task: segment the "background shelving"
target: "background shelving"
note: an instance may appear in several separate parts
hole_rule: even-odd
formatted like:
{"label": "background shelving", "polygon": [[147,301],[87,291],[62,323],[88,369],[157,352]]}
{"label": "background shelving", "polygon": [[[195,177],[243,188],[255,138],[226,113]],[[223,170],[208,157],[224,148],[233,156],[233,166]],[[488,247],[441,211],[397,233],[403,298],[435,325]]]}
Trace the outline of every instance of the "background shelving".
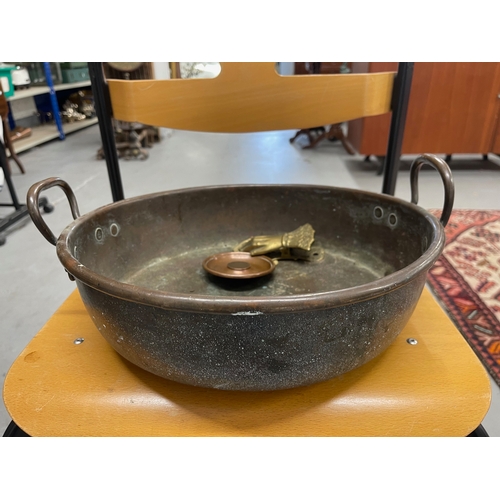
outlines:
{"label": "background shelving", "polygon": [[[17,154],[18,153],[25,151],[59,137],[59,133],[55,125],[41,125],[41,126],[33,128],[31,136],[14,142],[14,148]],[[88,119],[71,123],[64,123],[63,127],[65,134],[71,133],[95,124],[98,122],[97,118]]]}
{"label": "background shelving", "polygon": [[[49,86],[33,86],[27,89],[16,90],[14,95],[7,98],[8,102],[17,100],[44,94],[51,92]],[[54,85],[54,89],[57,93],[57,91],[74,89],[75,88],[88,87],[92,84],[89,80],[76,83],[66,83],[58,84]]]}
{"label": "background shelving", "polygon": [[[11,128],[15,125],[16,117],[16,113],[15,109],[23,111],[24,106],[30,107],[36,112],[35,97],[53,93],[56,94],[51,96],[51,109],[52,115],[57,118],[55,123],[43,124],[36,126],[28,125],[31,129],[31,136],[13,141],[13,147],[16,153],[20,153],[42,144],[46,142],[57,138],[64,139],[65,134],[74,132],[97,123],[97,117],[71,123],[62,123],[59,117],[59,106],[57,102],[57,98],[58,92],[62,92],[63,97],[69,90],[90,88],[91,84],[90,80],[84,80],[79,82],[67,83],[59,83],[52,86],[52,80],[47,76],[48,66],[44,69],[47,77],[47,85],[34,85],[24,89],[16,89],[14,95],[6,99],[11,103]],[[26,99],[26,105],[19,102]],[[31,104],[28,102],[31,98]]]}

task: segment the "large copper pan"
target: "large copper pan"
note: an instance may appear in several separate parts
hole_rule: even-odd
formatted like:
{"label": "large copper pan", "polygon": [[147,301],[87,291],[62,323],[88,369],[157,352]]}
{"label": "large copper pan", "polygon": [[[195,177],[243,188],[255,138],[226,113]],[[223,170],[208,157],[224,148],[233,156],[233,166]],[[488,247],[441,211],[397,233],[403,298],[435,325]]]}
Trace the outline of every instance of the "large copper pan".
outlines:
{"label": "large copper pan", "polygon": [[[159,376],[187,384],[231,390],[275,390],[305,385],[332,378],[362,365],[384,351],[403,329],[418,302],[428,271],[442,251],[445,239],[443,226],[451,213],[454,191],[449,168],[441,159],[424,154],[412,163],[412,204],[391,196],[334,187],[303,185],[249,185],[195,188],[148,195],[117,202],[80,217],[74,195],[64,180],[52,178],[33,185],[28,194],[29,213],[42,234],[55,245],[62,265],[76,283],[90,316],[103,336],[127,360]],[[211,276],[201,267],[205,257],[229,250],[250,235],[287,232],[307,222],[313,226],[325,257],[319,262],[281,261],[272,274],[249,280],[230,280]],[[57,239],[43,221],[39,209],[39,193],[52,186],[62,186],[68,197],[75,219]],[[445,184],[445,204],[441,221],[417,205],[417,173],[425,163],[438,169]]]}

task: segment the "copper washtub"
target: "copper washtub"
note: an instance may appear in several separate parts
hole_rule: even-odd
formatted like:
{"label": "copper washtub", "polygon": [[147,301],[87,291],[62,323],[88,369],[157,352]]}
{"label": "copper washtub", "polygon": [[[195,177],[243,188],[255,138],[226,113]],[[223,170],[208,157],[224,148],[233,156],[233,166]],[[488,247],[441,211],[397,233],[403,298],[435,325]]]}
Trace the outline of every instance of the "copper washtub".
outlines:
{"label": "copper washtub", "polygon": [[[187,384],[229,390],[274,390],[306,385],[333,378],[354,369],[379,355],[392,343],[408,321],[420,297],[428,271],[442,251],[445,241],[444,228],[452,209],[454,192],[450,169],[445,162],[431,155],[422,155],[411,165],[412,204],[391,196],[334,187],[303,185],[249,185],[195,188],[153,194],[117,202],[80,216],[73,192],[62,179],[51,178],[34,185],[27,194],[31,218],[45,237],[57,247],[58,258],[78,287],[85,306],[99,331],[118,353],[136,365],[162,377]],[[202,267],[203,260],[212,254],[228,251],[250,235],[280,233],[306,223],[312,224],[325,255],[321,262],[281,261],[271,275],[250,280],[229,280],[208,275]],[[39,193],[53,185],[63,188],[69,200],[75,220],[56,238],[42,219],[39,209]],[[437,168],[445,184],[445,202],[441,222],[417,205],[417,175],[424,163]]]}

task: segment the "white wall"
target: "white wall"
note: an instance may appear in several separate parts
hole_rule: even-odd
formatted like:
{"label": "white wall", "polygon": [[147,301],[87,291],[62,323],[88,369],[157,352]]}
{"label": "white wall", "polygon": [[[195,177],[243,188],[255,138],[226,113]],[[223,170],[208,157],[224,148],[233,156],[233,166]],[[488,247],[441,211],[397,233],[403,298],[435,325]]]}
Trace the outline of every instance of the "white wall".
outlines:
{"label": "white wall", "polygon": [[170,79],[170,70],[169,63],[167,62],[152,62],[153,66],[155,78],[160,80],[163,79]]}

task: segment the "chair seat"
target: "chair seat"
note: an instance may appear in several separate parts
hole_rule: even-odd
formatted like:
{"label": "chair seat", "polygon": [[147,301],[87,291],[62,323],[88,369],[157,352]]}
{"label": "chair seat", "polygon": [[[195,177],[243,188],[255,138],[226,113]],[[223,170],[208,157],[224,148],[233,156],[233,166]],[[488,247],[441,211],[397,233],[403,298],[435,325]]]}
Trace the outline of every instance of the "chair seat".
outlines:
{"label": "chair seat", "polygon": [[[491,393],[488,375],[474,353],[426,288],[409,323],[393,344],[380,356],[363,366],[338,378],[311,386],[272,392],[230,392],[193,387],[162,379],[133,365],[116,353],[100,334],[90,319],[76,289],[14,362],[5,380],[4,397],[6,408],[17,425],[32,436],[465,436],[478,427],[489,408]],[[419,342],[413,345],[407,342],[408,337]],[[79,344],[73,343],[78,337],[85,340]]]}

